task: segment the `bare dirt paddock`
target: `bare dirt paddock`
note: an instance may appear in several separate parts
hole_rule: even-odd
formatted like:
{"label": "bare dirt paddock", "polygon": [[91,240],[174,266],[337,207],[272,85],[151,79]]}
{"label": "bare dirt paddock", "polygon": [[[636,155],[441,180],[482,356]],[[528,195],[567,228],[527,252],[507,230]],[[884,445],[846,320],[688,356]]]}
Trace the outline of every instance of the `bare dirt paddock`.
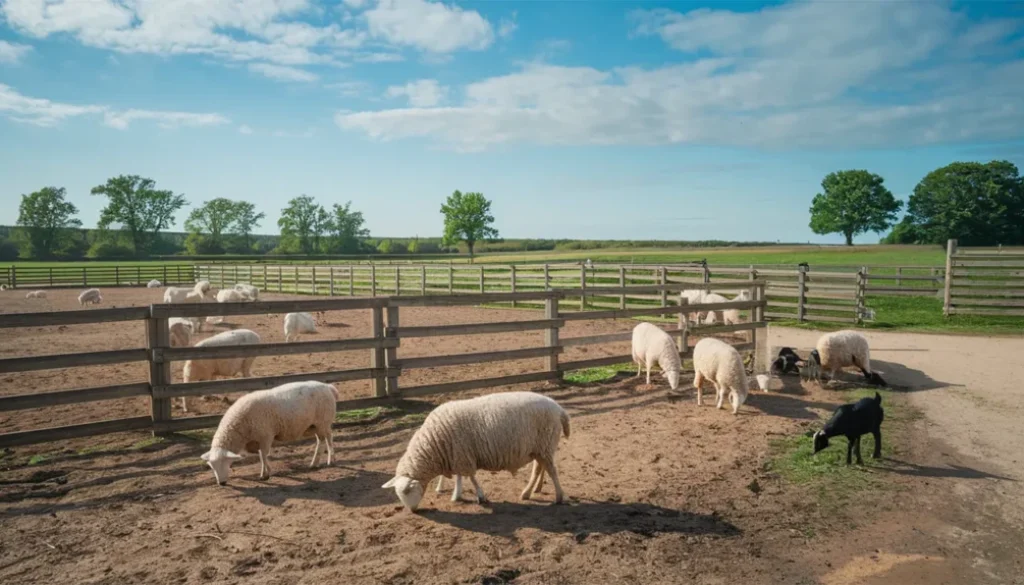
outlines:
{"label": "bare dirt paddock", "polygon": [[[689,390],[680,401],[667,401],[664,382],[649,390],[628,373],[598,385],[524,385],[557,398],[572,416],[572,435],[560,448],[556,463],[569,503],[553,507],[550,483],[532,503],[516,499],[529,474],[479,474],[493,504],[449,501],[451,481],[441,495],[429,490],[420,515],[401,511],[393,491],[380,489],[430,406],[455,396],[405,403],[364,420],[346,420],[337,426],[335,467],[308,470],[311,444],[284,445],[275,450],[275,477],[258,482],[258,461],[250,457],[237,466],[229,486],[219,488],[198,456],[209,446],[209,433],[173,436],[158,443],[138,432],[14,449],[0,457],[0,583],[266,583],[520,583],[777,583],[838,585],[1021,583],[1021,474],[1010,454],[1024,439],[998,450],[984,433],[963,440],[967,427],[1020,413],[984,393],[997,387],[999,400],[1012,400],[1010,365],[983,357],[999,351],[1019,354],[1021,341],[975,339],[954,346],[962,367],[952,368],[948,338],[933,336],[872,336],[876,367],[904,389],[890,397],[895,415],[885,437],[898,441],[888,459],[857,473],[877,486],[846,499],[815,484],[790,484],[769,462],[779,453],[775,441],[814,429],[841,398],[840,392],[788,379],[782,391],[752,395],[738,417],[708,405],[697,407]],[[90,331],[87,326],[6,331],[0,343],[2,357],[142,346],[142,325],[128,323]],[[9,394],[146,379],[143,365],[3,375],[0,393]],[[146,413],[145,400],[75,405],[57,410],[0,413],[0,431]],[[425,355],[540,345],[540,333],[413,340],[399,348],[400,355]],[[367,366],[369,351],[257,359],[256,375]],[[528,311],[445,309],[402,310],[403,324],[418,325],[537,318]],[[426,370],[402,376],[404,386],[527,371],[538,363],[528,361]],[[76,291],[58,291],[30,306],[21,294],[0,297],[3,311],[35,310],[43,302],[58,310],[72,309]],[[368,312],[333,313],[330,319],[349,326],[326,328],[318,338],[359,337],[369,332]],[[281,341],[280,319],[259,315],[237,319],[269,341]],[[159,291],[108,291],[103,306],[154,303]],[[634,322],[573,322],[564,337],[630,329]],[[774,341],[803,349],[814,340],[810,332],[773,331]],[[629,344],[610,345],[562,357],[566,360],[625,352]],[[200,413],[223,411],[224,401],[190,401]],[[369,395],[369,382],[342,385],[352,397]],[[940,364],[930,371],[928,351]]]}

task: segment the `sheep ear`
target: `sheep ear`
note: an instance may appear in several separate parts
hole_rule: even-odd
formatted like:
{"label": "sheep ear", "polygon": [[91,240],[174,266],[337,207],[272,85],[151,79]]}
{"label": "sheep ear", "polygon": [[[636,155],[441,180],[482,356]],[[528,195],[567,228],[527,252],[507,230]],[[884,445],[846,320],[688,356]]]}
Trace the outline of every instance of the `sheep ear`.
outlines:
{"label": "sheep ear", "polygon": [[211,452],[207,451],[201,455],[201,460],[208,462],[209,461],[211,456]]}
{"label": "sheep ear", "polygon": [[226,455],[227,459],[232,460],[239,460],[244,458],[242,455],[234,453],[229,451]]}
{"label": "sheep ear", "polygon": [[397,477],[393,477],[387,482],[381,486],[381,487],[385,489],[394,487],[395,484],[397,480]]}

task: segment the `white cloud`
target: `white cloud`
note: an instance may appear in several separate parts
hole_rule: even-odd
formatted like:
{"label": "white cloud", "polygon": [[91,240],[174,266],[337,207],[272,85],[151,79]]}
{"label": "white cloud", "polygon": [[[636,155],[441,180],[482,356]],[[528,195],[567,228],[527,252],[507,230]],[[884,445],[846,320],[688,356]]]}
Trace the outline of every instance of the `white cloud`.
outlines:
{"label": "white cloud", "polygon": [[325,87],[329,89],[336,90],[341,96],[352,97],[359,96],[368,94],[371,90],[370,84],[362,81],[345,81],[347,82],[342,82],[327,84]]}
{"label": "white cloud", "polygon": [[378,5],[364,13],[371,35],[375,38],[383,39],[394,44],[408,46],[432,53],[448,53],[460,50],[483,50],[493,43],[495,34],[492,25],[476,11],[465,10],[457,6],[423,0],[379,0]]}
{"label": "white cloud", "polygon": [[318,80],[319,76],[308,71],[294,67],[262,63],[253,63],[248,66],[251,71],[261,74],[271,79],[280,81],[297,82],[313,82]]}
{"label": "white cloud", "polygon": [[0,83],[0,114],[18,122],[47,127],[52,127],[69,118],[91,115],[102,115],[104,124],[115,129],[126,129],[135,121],[144,120],[151,121],[164,128],[214,126],[228,123],[229,119],[219,114],[148,110],[135,109],[119,110],[103,105],[80,105],[55,102],[47,99],[24,96],[9,86]]}
{"label": "white cloud", "polygon": [[22,58],[32,50],[32,46],[14,43],[0,40],[0,64],[16,64],[20,62]]}
{"label": "white cloud", "polygon": [[238,132],[241,134],[246,135],[250,135],[254,132],[252,128],[247,125],[243,124],[238,127]]}
{"label": "white cloud", "polygon": [[435,79],[422,79],[399,86],[391,86],[386,89],[385,96],[391,98],[406,97],[410,106],[416,108],[427,108],[437,106],[445,100],[448,93],[448,87],[440,85]]}
{"label": "white cloud", "polygon": [[516,20],[516,14],[514,11],[511,19],[501,19],[498,28],[498,36],[502,38],[508,38],[518,27]]}
{"label": "white cloud", "polygon": [[974,24],[942,3],[816,2],[801,1],[752,12],[700,9],[684,13],[661,10],[631,14],[638,35],[656,35],[683,53],[683,62],[656,68],[624,67],[607,70],[531,64],[514,73],[481,80],[463,87],[464,101],[453,107],[416,106],[391,110],[336,113],[336,125],[381,140],[423,137],[460,150],[477,150],[508,143],[593,145],[694,143],[769,148],[823,148],[892,147],[962,141],[1020,138],[1024,133],[1024,60],[1004,44],[1022,31],[1019,21],[995,20]]}

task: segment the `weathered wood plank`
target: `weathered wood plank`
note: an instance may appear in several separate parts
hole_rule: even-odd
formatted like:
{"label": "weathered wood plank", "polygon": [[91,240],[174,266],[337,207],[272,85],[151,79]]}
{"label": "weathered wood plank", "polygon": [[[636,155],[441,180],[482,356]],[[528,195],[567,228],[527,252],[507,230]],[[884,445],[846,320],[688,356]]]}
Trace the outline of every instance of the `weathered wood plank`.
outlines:
{"label": "weathered wood plank", "polygon": [[348,351],[364,349],[398,347],[400,340],[392,339],[359,338],[355,339],[314,341],[309,342],[273,343],[230,346],[204,347],[190,347],[159,349],[154,351],[154,360],[158,362],[265,356]]}
{"label": "weathered wood plank", "polygon": [[568,347],[588,345],[622,341],[630,341],[632,337],[632,331],[625,332],[566,338],[561,338],[559,342],[562,347]]}
{"label": "weathered wood plank", "polygon": [[1001,316],[1024,316],[1024,308],[1016,309],[975,308],[959,306],[955,302],[950,311],[956,314],[978,315]]}
{"label": "weathered wood plank", "polygon": [[739,309],[747,309],[762,305],[764,301],[733,301],[722,303],[693,304],[682,306],[654,307],[650,308],[602,311],[587,311],[563,313],[559,317],[567,321],[574,320],[594,320],[615,319],[666,314],[677,314],[683,312],[689,313],[716,310]]}
{"label": "weathered wood plank", "polygon": [[128,321],[145,319],[148,315],[149,307],[130,307],[126,308],[115,308],[46,312],[0,314],[0,328],[23,327],[38,327],[56,325],[66,325]]}
{"label": "weathered wood plank", "polygon": [[432,367],[436,367],[505,361],[545,357],[563,352],[561,347],[540,347],[535,348],[459,354],[398,359],[395,365],[404,370]]}
{"label": "weathered wood plank", "polygon": [[385,377],[389,372],[383,368],[367,368],[361,369],[315,372],[264,377],[243,378],[174,384],[153,387],[153,398],[170,398],[182,396],[211,395],[238,392],[246,392],[271,388],[287,383],[310,380],[332,383]]}
{"label": "weathered wood plank", "polygon": [[511,332],[516,332],[546,329],[552,327],[560,327],[564,325],[564,320],[558,319],[543,319],[538,320],[486,323],[430,326],[400,327],[395,332],[399,338],[435,337],[440,336],[469,335]]}
{"label": "weathered wood plank", "polygon": [[8,358],[0,360],[0,373],[5,373],[100,365],[148,361],[147,349],[138,349],[105,351],[84,353]]}
{"label": "weathered wood plank", "polygon": [[508,302],[514,299],[518,301],[533,300],[541,300],[562,294],[560,292],[538,291],[536,292],[498,293],[487,293],[481,294],[477,293],[469,294],[434,296],[424,296],[393,298],[389,301],[392,306],[449,306],[483,304],[497,302]]}
{"label": "weathered wood plank", "polygon": [[519,384],[532,383],[556,379],[561,375],[558,371],[551,372],[545,371],[465,381],[453,382],[418,386],[406,388],[401,391],[401,398],[408,398],[463,391]]}
{"label": "weathered wood plank", "polygon": [[241,315],[277,313],[330,311],[365,309],[387,305],[387,298],[333,298],[331,299],[239,302],[221,303],[201,303],[155,304],[150,307],[154,317],[163,318],[178,317],[233,316]]}
{"label": "weathered wood plank", "polygon": [[119,432],[142,430],[150,430],[152,426],[152,421],[150,416],[135,417],[109,420],[80,424],[0,434],[0,447],[12,447],[56,441]]}
{"label": "weathered wood plank", "polygon": [[53,406],[86,402],[111,400],[136,396],[149,396],[151,386],[147,383],[134,383],[99,387],[81,388],[32,394],[24,394],[0,397],[0,411],[10,411]]}

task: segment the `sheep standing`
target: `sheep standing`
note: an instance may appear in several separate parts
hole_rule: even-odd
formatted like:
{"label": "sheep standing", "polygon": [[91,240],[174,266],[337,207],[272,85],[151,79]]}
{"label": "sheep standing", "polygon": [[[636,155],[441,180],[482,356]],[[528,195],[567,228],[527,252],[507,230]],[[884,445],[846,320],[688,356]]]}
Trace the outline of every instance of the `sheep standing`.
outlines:
{"label": "sheep standing", "polygon": [[322,439],[326,443],[327,465],[332,465],[334,452],[332,430],[338,397],[337,389],[332,385],[316,381],[302,381],[285,384],[271,389],[252,392],[242,397],[229,407],[222,418],[213,437],[210,450],[201,456],[214,472],[216,482],[223,486],[228,480],[232,463],[242,458],[243,451],[259,454],[261,463],[260,479],[268,479],[271,474],[268,455],[274,442],[285,442],[314,437],[317,441],[310,467],[315,467],[320,451]]}
{"label": "sheep standing", "polygon": [[284,319],[284,331],[286,342],[290,342],[299,338],[300,334],[317,333],[317,328],[313,316],[308,313],[302,312],[293,312],[286,315]]}
{"label": "sheep standing", "polygon": [[199,293],[204,296],[211,291],[211,283],[207,280],[200,280],[194,285],[193,290]]}
{"label": "sheep standing", "polygon": [[190,288],[176,287],[167,287],[164,292],[163,299],[163,303],[199,303],[203,302],[204,298],[202,294],[197,292]]}
{"label": "sheep standing", "polygon": [[[219,376],[224,377],[233,377],[240,373],[242,377],[250,377],[252,365],[256,357],[238,357],[236,358],[222,358],[187,360],[184,365],[183,374],[184,383],[212,380]],[[243,329],[237,329],[220,333],[196,343],[195,348],[259,344],[261,340],[260,336],[251,330]],[[188,412],[187,408],[186,397],[181,396],[183,411]]]}
{"label": "sheep standing", "polygon": [[147,283],[147,288],[159,288],[163,285],[162,284],[159,280],[153,279]]}
{"label": "sheep standing", "polygon": [[848,441],[846,464],[851,465],[851,454],[855,452],[858,465],[863,465],[860,449],[860,439],[863,434],[871,433],[874,438],[874,448],[872,457],[876,459],[881,457],[881,425],[884,419],[884,411],[881,405],[881,395],[876,391],[874,398],[863,398],[855,403],[842,405],[837,408],[829,421],[824,425],[823,429],[814,434],[814,454],[828,447],[828,439],[835,436],[845,436]]}
{"label": "sheep standing", "polygon": [[236,289],[221,289],[216,295],[216,299],[218,303],[235,302],[246,302],[252,300],[254,300],[244,292]]}
{"label": "sheep standing", "polygon": [[78,297],[79,305],[92,304],[98,304],[103,300],[99,289],[95,288],[91,288],[82,292]]}
{"label": "sheep standing", "polygon": [[[700,289],[690,289],[681,291],[680,296],[680,305],[684,298],[689,305],[702,304],[706,303],[705,298],[710,292]],[[707,311],[687,312],[687,316],[690,322],[696,323],[700,323],[706,318]]]}
{"label": "sheep standing", "polygon": [[722,408],[724,397],[728,394],[733,414],[737,414],[740,406],[745,402],[748,391],[748,384],[742,358],[734,347],[716,338],[707,337],[700,340],[694,347],[693,360],[695,374],[694,383],[698,405],[702,405],[702,384],[708,380],[716,389],[716,408]]}
{"label": "sheep standing", "polygon": [[[721,310],[709,311],[704,322],[705,325],[712,325],[720,322],[725,325],[741,324],[741,317],[739,309],[730,308]],[[743,291],[731,300],[719,295],[712,293],[705,297],[705,302],[710,303],[746,301],[750,300],[750,291]]]}
{"label": "sheep standing", "polygon": [[478,501],[485,502],[486,497],[474,475],[478,470],[515,472],[531,461],[535,463],[528,483],[521,495],[521,499],[529,499],[536,489],[543,471],[547,473],[555,487],[555,503],[561,503],[564,498],[554,461],[560,436],[570,437],[570,422],[567,413],[551,398],[531,392],[503,392],[470,399],[450,401],[435,408],[413,436],[396,468],[395,476],[381,487],[394,489],[400,500],[408,510],[415,511],[418,507],[426,485],[435,477],[468,476],[475,488]]}
{"label": "sheep standing", "polygon": [[640,376],[642,367],[646,367],[646,383],[650,385],[650,375],[652,367],[656,362],[668,380],[672,390],[677,390],[679,383],[679,379],[682,368],[679,352],[675,343],[665,331],[653,324],[646,322],[642,322],[633,329],[632,340],[632,357],[638,368],[636,377]]}
{"label": "sheep standing", "polygon": [[39,290],[35,291],[31,291],[26,294],[25,299],[46,299],[47,295],[46,291]]}
{"label": "sheep standing", "polygon": [[887,386],[886,382],[875,372],[871,371],[869,345],[867,339],[861,333],[851,330],[842,330],[822,335],[817,342],[815,350],[811,352],[811,366],[812,378],[820,380],[820,369],[830,371],[830,380],[836,380],[839,370],[846,367],[857,367],[863,374],[867,383],[880,386]]}
{"label": "sheep standing", "polygon": [[191,340],[195,329],[195,325],[191,320],[184,318],[179,318],[175,317],[168,320],[170,336],[170,347],[187,347],[191,345]]}
{"label": "sheep standing", "polygon": [[249,284],[239,283],[234,285],[234,289],[243,293],[252,300],[258,300],[259,292],[258,288]]}

